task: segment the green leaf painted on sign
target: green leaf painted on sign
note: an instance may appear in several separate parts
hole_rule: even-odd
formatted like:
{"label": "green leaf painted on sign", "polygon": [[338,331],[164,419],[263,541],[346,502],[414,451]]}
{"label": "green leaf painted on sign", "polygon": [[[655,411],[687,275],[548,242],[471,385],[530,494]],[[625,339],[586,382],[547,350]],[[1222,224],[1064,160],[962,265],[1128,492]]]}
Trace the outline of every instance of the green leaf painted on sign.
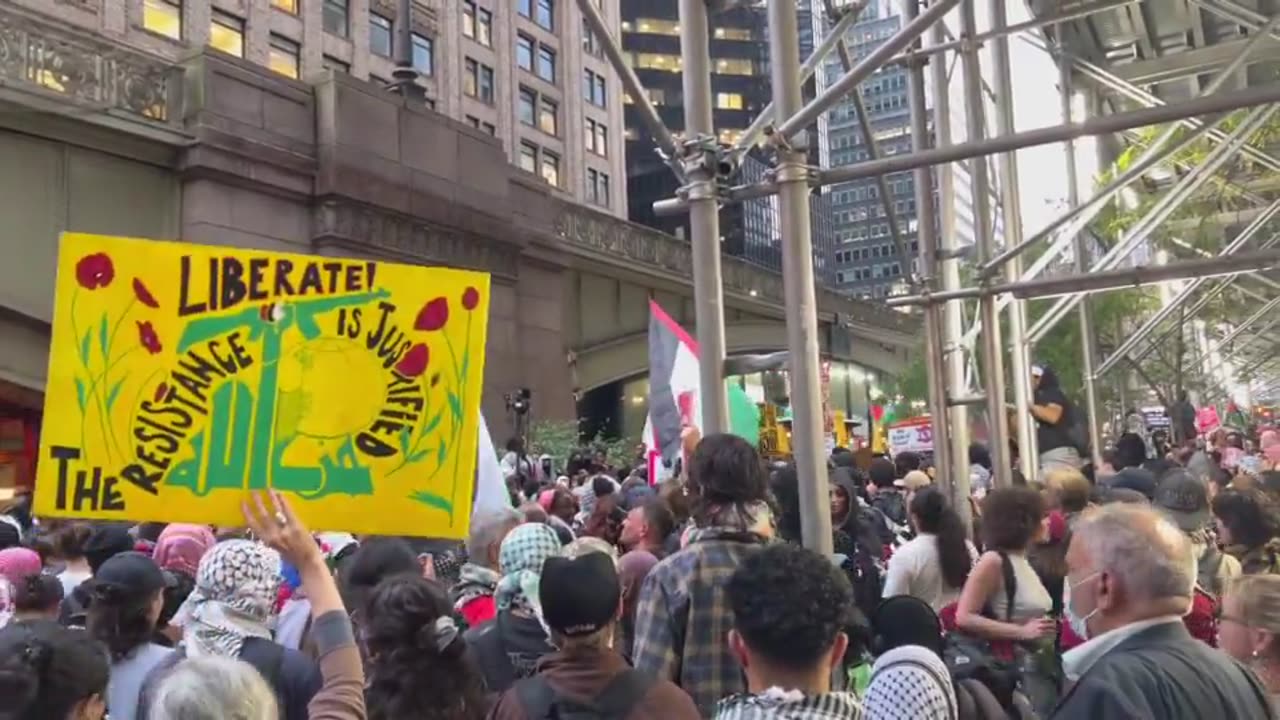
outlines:
{"label": "green leaf painted on sign", "polygon": [[106,401],[107,409],[110,410],[116,401],[121,390],[122,389],[124,380],[117,380],[110,389],[108,393]]}
{"label": "green leaf painted on sign", "polygon": [[412,500],[440,509],[451,514],[453,510],[451,502],[447,499],[436,494],[424,491],[419,491],[413,493],[409,496]]}
{"label": "green leaf painted on sign", "polygon": [[448,394],[448,402],[452,413],[456,421],[461,423],[462,417],[462,408],[460,399],[454,391],[450,390]]}
{"label": "green leaf painted on sign", "polygon": [[424,437],[436,429],[439,425],[442,419],[442,412],[437,412],[423,427],[420,435]]}
{"label": "green leaf painted on sign", "polygon": [[444,461],[447,454],[447,444],[442,440],[437,450],[437,464],[443,464]]}
{"label": "green leaf painted on sign", "polygon": [[427,457],[433,450],[433,448],[427,448],[414,453],[407,458],[408,463],[418,463]]}
{"label": "green leaf painted on sign", "polygon": [[406,456],[409,454],[410,446],[410,438],[411,434],[409,428],[405,427],[399,434],[399,441],[401,454]]}
{"label": "green leaf painted on sign", "polygon": [[92,334],[91,330],[87,330],[82,339],[80,345],[80,355],[83,363],[87,364],[90,358],[90,345]]}
{"label": "green leaf painted on sign", "polygon": [[75,380],[77,397],[79,408],[83,412],[86,402],[86,391],[84,383],[78,376]]}
{"label": "green leaf painted on sign", "polygon": [[460,374],[462,378],[466,378],[468,373],[470,356],[469,347],[464,353],[463,358],[461,364],[461,369]]}
{"label": "green leaf painted on sign", "polygon": [[99,343],[104,361],[105,363],[108,359],[108,320],[104,312],[99,325]]}

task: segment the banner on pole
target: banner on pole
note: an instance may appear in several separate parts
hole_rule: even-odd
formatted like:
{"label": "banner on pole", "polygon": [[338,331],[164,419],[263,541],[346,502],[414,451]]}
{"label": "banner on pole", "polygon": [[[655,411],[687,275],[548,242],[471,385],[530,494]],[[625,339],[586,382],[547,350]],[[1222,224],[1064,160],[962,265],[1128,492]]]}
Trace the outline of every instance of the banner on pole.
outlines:
{"label": "banner on pole", "polygon": [[240,525],[245,491],[271,488],[288,494],[305,523],[316,529],[460,539],[466,535],[475,478],[489,293],[489,275],[450,269],[67,233],[61,240],[35,509],[41,516]]}

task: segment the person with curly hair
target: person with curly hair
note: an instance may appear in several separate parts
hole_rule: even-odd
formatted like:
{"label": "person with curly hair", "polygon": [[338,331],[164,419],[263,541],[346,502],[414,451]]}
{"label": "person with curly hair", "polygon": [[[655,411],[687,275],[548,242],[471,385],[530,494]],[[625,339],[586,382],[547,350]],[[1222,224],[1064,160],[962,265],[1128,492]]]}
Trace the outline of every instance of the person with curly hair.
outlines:
{"label": "person with curly hair", "polygon": [[728,626],[730,612],[724,581],[748,556],[765,544],[773,533],[768,503],[768,476],[756,448],[742,438],[724,433],[703,438],[695,446],[685,467],[693,528],[687,535],[686,546],[657,565],[645,580],[638,603],[633,656],[636,667],[661,679],[672,680],[688,693],[705,716],[722,697],[744,690],[742,669],[724,642],[723,628]]}
{"label": "person with curly hair", "polygon": [[111,675],[108,690],[108,710],[112,717],[133,720],[138,714],[139,697],[143,683],[148,674],[171,654],[172,650],[151,642],[163,606],[166,577],[150,557],[136,552],[118,554],[103,563],[94,576],[86,626],[89,634],[105,646],[111,661]]}
{"label": "person with curly hair", "polygon": [[[404,717],[425,720],[482,720],[487,709],[483,679],[468,652],[460,631],[451,616],[452,607],[445,590],[434,581],[418,577],[403,575],[389,578],[375,587],[367,599],[363,614],[368,620],[364,627],[365,643],[370,655],[368,684],[365,693],[369,717],[373,720],[397,720]],[[410,678],[431,679],[426,682],[405,681]]]}
{"label": "person with curly hair", "polygon": [[824,720],[856,720],[862,714],[855,694],[831,691],[832,670],[842,662],[849,640],[843,629],[848,625],[852,604],[852,589],[846,577],[825,557],[796,545],[784,543],[769,546],[747,556],[730,577],[725,590],[733,618],[727,644],[746,676],[746,690],[721,700],[715,708],[714,720],[762,720],[790,718],[808,718]]}
{"label": "person with curly hair", "polygon": [[1216,523],[1219,541],[1227,553],[1239,561],[1244,575],[1268,573],[1280,573],[1280,520],[1275,505],[1265,493],[1256,489],[1228,489],[1214,496],[1211,507]]}

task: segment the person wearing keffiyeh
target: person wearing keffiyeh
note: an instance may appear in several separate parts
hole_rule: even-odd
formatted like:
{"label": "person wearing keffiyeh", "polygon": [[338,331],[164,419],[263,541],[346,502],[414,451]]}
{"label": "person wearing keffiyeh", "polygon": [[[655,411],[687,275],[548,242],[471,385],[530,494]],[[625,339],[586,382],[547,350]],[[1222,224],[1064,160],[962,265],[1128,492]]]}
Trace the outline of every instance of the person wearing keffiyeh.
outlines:
{"label": "person wearing keffiyeh", "polygon": [[498,571],[501,546],[508,534],[523,522],[523,517],[519,512],[506,508],[477,514],[472,519],[466,548],[467,562],[460,568],[458,581],[451,590],[451,598],[455,612],[461,616],[469,627],[475,627],[493,619],[497,611],[494,595],[501,576]]}
{"label": "person wearing keffiyeh", "polygon": [[144,713],[156,685],[170,667],[186,657],[216,656],[239,659],[252,665],[272,684],[282,709],[281,720],[306,720],[307,705],[323,683],[315,661],[299,651],[279,645],[273,639],[282,566],[279,554],[266,546],[246,540],[228,540],[215,545],[200,560],[194,589],[172,621],[182,628],[182,644],[169,661],[157,666],[144,684],[140,706]]}
{"label": "person wearing keffiyeh", "polygon": [[548,525],[537,523],[525,523],[511,531],[502,542],[499,554],[499,564],[502,576],[495,589],[494,598],[497,613],[493,620],[468,630],[464,637],[474,651],[490,692],[503,692],[518,680],[532,675],[540,658],[554,651],[542,620],[538,591],[542,566],[547,558],[558,555],[561,549],[560,539]]}

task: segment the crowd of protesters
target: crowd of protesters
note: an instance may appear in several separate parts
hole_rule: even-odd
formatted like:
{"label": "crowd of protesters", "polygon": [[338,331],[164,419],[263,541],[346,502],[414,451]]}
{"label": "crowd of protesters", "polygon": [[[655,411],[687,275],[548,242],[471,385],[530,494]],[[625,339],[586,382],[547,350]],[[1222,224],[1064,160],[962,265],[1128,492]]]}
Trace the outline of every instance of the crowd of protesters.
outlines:
{"label": "crowd of protesters", "polygon": [[[1275,718],[1280,681],[1280,435],[1262,431],[1252,453],[1221,453],[1240,439],[1216,438],[1154,456],[1150,444],[1124,436],[1095,469],[1052,429],[1039,476],[1005,487],[994,482],[989,452],[977,445],[970,452],[973,497],[956,507],[926,459],[906,453],[888,459],[836,450],[825,470],[830,487],[832,556],[800,547],[802,479],[792,464],[764,462],[754,446],[735,436],[687,434],[677,477],[653,485],[642,460],[581,452],[555,473],[553,458],[527,458],[517,440],[503,459],[512,506],[475,514],[465,543],[311,532],[276,493],[246,499],[243,528],[33,519],[22,496],[0,520],[0,719],[83,720],[527,719],[584,718],[767,720],[1056,718]],[[1042,424],[1073,414],[1049,373],[1041,371],[1034,414]]]}

